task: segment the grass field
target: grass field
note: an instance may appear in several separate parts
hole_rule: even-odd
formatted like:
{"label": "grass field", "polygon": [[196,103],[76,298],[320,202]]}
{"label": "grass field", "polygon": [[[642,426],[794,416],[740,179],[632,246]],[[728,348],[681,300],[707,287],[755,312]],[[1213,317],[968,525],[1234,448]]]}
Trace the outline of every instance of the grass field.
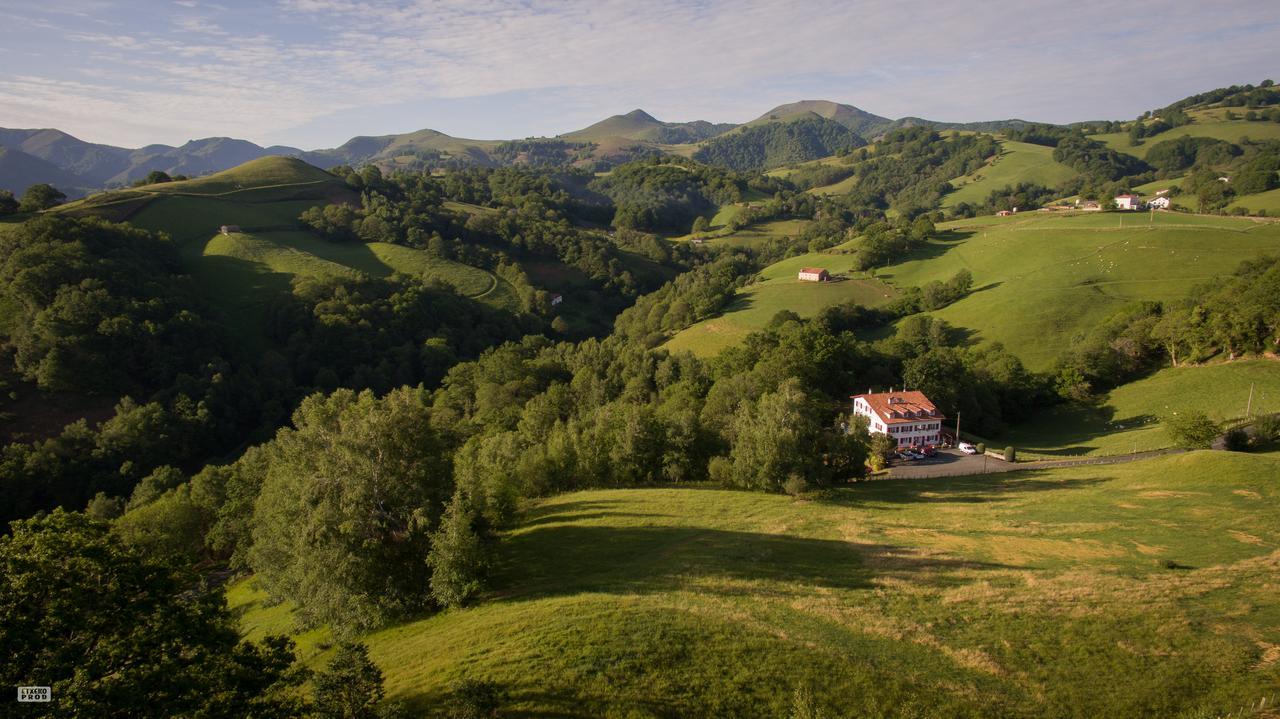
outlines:
{"label": "grass field", "polygon": [[1097,409],[1068,406],[1056,407],[1014,427],[995,443],[1000,446],[1013,444],[1023,458],[1121,454],[1170,447],[1171,442],[1159,422],[1160,418],[1176,412],[1203,411],[1219,421],[1244,417],[1249,403],[1250,388],[1253,388],[1252,414],[1280,412],[1280,361],[1260,359],[1191,367],[1167,368],[1151,376],[1112,390]]}
{"label": "grass field", "polygon": [[1184,297],[1192,287],[1235,270],[1242,259],[1259,254],[1280,252],[1280,224],[1232,218],[1164,213],[1094,213],[1080,214],[1027,213],[1011,217],[960,221],[939,225],[945,232],[909,260],[876,273],[899,287],[922,285],[931,280],[946,280],[962,267],[973,272],[975,291],[966,298],[933,314],[972,332],[974,341],[1000,341],[1033,370],[1045,370],[1082,334],[1129,302],[1140,300],[1168,301]]}
{"label": "grass field", "polygon": [[1230,204],[1229,208],[1243,207],[1256,214],[1259,210],[1265,210],[1269,216],[1280,216],[1280,189],[1275,189],[1266,192],[1243,196],[1236,199]]}
{"label": "grass field", "polygon": [[879,304],[897,295],[893,288],[873,279],[859,277],[826,283],[802,282],[796,278],[800,268],[810,266],[826,268],[833,274],[850,272],[854,259],[853,255],[812,253],[777,262],[761,272],[759,281],[743,289],[723,314],[696,324],[675,335],[664,347],[673,351],[688,350],[700,356],[714,355],[726,347],[739,343],[751,332],[764,328],[779,310],[792,310],[802,317],[811,317],[830,305],[852,302],[867,305]]}
{"label": "grass field", "polygon": [[[1205,117],[1203,121],[1199,119],[1191,124],[1171,129],[1157,135],[1143,139],[1143,144],[1136,147],[1130,145],[1127,133],[1115,133],[1094,135],[1090,138],[1102,142],[1116,151],[1144,158],[1151,147],[1163,141],[1185,136],[1206,137],[1238,144],[1245,137],[1255,140],[1269,140],[1280,139],[1280,123],[1268,122],[1249,122],[1242,120],[1230,121]],[[1237,112],[1242,114],[1242,109],[1237,108]]]}
{"label": "grass field", "polygon": [[[1201,452],[1121,465],[1021,472],[995,476],[863,483],[815,500],[702,488],[587,491],[541,500],[501,542],[490,594],[476,606],[390,627],[366,637],[372,657],[384,670],[389,693],[427,710],[462,676],[499,682],[509,696],[508,717],[787,717],[795,687],[807,684],[832,716],[995,717],[1216,717],[1275,693],[1280,681],[1280,512],[1280,458]],[[231,586],[227,596],[255,637],[292,626],[287,607],[267,607],[247,582]],[[319,662],[316,632],[300,636],[301,652]]]}
{"label": "grass field", "polygon": [[[801,219],[786,219],[762,222],[732,232],[726,228],[702,234],[707,241],[716,245],[743,246],[753,246],[761,244],[771,239],[795,238],[800,235],[809,221]],[[712,227],[716,221],[727,222],[730,216],[737,213],[741,209],[733,206],[725,206],[714,217]],[[692,234],[670,237],[671,241],[687,241],[693,238]]]}
{"label": "grass field", "polygon": [[1006,186],[1029,182],[1052,188],[1077,174],[1074,170],[1053,160],[1053,148],[1040,145],[1005,140],[1000,142],[1002,151],[991,163],[970,174],[951,180],[951,185],[956,189],[943,199],[943,207],[952,207],[962,202],[977,204],[984,202],[989,194]]}

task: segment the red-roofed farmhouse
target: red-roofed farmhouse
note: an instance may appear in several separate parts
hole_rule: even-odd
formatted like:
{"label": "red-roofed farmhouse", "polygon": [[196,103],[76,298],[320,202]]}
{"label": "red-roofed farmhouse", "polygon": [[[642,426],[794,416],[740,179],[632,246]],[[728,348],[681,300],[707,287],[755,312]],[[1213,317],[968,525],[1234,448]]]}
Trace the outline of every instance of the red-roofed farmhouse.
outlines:
{"label": "red-roofed farmhouse", "polygon": [[870,431],[887,434],[896,439],[899,447],[914,447],[938,444],[941,440],[942,420],[946,418],[923,393],[918,391],[901,391],[853,395],[853,413],[868,418]]}

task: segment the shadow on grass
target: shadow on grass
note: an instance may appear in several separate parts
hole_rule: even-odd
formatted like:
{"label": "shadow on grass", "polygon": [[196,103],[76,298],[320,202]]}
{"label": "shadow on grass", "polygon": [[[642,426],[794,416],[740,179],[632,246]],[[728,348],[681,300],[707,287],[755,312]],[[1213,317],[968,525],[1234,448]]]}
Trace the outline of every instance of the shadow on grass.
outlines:
{"label": "shadow on grass", "polygon": [[840,506],[863,507],[874,505],[881,509],[886,504],[971,504],[1004,502],[1026,493],[1082,489],[1110,482],[1110,478],[1057,479],[1044,470],[1019,470],[1014,472],[948,477],[903,478],[864,483],[834,491],[826,501]]}
{"label": "shadow on grass", "polygon": [[522,600],[587,592],[630,594],[687,590],[727,596],[772,594],[781,597],[810,593],[814,587],[849,590],[874,588],[876,576],[891,575],[924,584],[950,586],[957,582],[946,576],[954,570],[1013,568],[1007,566],[925,555],[908,547],[694,527],[623,527],[544,524],[505,538],[495,574],[496,600]]}
{"label": "shadow on grass", "polygon": [[1039,455],[1068,458],[1086,455],[1098,447],[1087,443],[1122,432],[1136,430],[1154,426],[1159,418],[1151,414],[1143,414],[1116,419],[1117,409],[1110,405],[1092,406],[1063,405],[1045,410],[1012,431],[1001,441]]}

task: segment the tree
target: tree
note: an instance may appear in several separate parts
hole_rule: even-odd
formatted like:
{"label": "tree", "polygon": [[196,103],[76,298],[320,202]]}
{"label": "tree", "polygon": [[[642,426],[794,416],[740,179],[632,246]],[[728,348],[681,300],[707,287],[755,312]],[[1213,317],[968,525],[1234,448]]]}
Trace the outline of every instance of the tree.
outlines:
{"label": "tree", "polygon": [[170,182],[174,179],[164,172],[159,170],[153,170],[146,175],[143,179],[136,181],[133,185],[137,187]]}
{"label": "tree", "polygon": [[694,219],[691,231],[694,234],[701,234],[707,231],[709,223],[705,216],[700,215]]}
{"label": "tree", "polygon": [[314,708],[317,714],[325,719],[378,719],[385,716],[388,706],[384,700],[385,693],[383,672],[369,659],[367,648],[363,643],[341,642],[326,669],[318,673],[314,678],[315,694]]}
{"label": "tree", "polygon": [[878,471],[884,469],[888,458],[897,450],[897,444],[893,437],[883,432],[878,432],[870,434],[869,460],[873,470]]}
{"label": "tree", "polygon": [[745,402],[735,416],[733,426],[734,439],[730,456],[733,464],[732,482],[735,486],[778,492],[793,473],[811,481],[819,479],[821,460],[817,451],[821,429],[799,381],[793,378],[784,382],[777,391],[763,395],[754,406]]}
{"label": "tree", "polygon": [[482,590],[488,563],[485,549],[474,528],[474,515],[459,494],[449,505],[438,529],[431,537],[431,550],[426,560],[432,571],[430,583],[432,596],[436,602],[445,607],[459,607]]}
{"label": "tree", "polygon": [[7,190],[0,190],[0,216],[10,215],[18,212],[19,208],[18,200],[14,196],[12,192]]}
{"label": "tree", "polygon": [[328,623],[339,636],[378,625],[389,618],[423,607],[428,598],[428,569],[425,559],[430,548],[430,535],[451,492],[450,472],[442,441],[432,428],[428,394],[422,387],[396,389],[380,399],[368,391],[358,394],[347,389],[306,398],[293,416],[294,429],[281,430],[272,444],[265,479],[254,509],[250,564],[271,595],[296,602],[305,623]]}
{"label": "tree", "polygon": [[41,183],[29,186],[22,196],[19,206],[19,212],[35,212],[45,210],[60,204],[66,200],[66,195],[49,184]]}
{"label": "tree", "polygon": [[1174,413],[1164,418],[1162,422],[1167,433],[1177,446],[1188,449],[1205,449],[1210,447],[1212,443],[1221,433],[1221,427],[1200,410],[1181,413]]}
{"label": "tree", "polygon": [[260,644],[241,641],[219,587],[205,583],[190,569],[111,538],[107,523],[58,509],[46,516],[13,522],[11,535],[0,538],[0,656],[0,680],[6,685],[51,685],[56,716],[143,717],[296,717],[305,709],[291,694],[302,678],[293,671],[292,643],[281,637],[267,638]]}

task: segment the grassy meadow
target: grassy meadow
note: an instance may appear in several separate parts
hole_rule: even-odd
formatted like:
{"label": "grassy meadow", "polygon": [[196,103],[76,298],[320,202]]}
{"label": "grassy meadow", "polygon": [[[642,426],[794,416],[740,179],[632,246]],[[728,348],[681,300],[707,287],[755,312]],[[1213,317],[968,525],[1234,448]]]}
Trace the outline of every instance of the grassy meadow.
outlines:
{"label": "grassy meadow", "polygon": [[956,189],[943,199],[943,208],[950,208],[964,201],[970,204],[982,204],[991,192],[1009,185],[1029,182],[1053,188],[1077,174],[1067,166],[1052,160],[1053,148],[1034,144],[1003,140],[1001,144],[1002,150],[991,163],[972,173],[952,180],[951,185]]}
{"label": "grassy meadow", "polygon": [[[1199,452],[1121,465],[1020,472],[993,476],[860,483],[811,500],[697,487],[586,491],[541,500],[501,539],[490,593],[477,605],[389,627],[364,638],[386,675],[388,693],[427,711],[462,677],[497,681],[507,691],[510,717],[787,717],[796,686],[807,686],[832,716],[997,717],[1218,717],[1276,692],[1280,677],[1280,526],[1273,520],[1280,508],[1278,457]],[[292,628],[288,607],[268,605],[248,580],[231,586],[227,597],[253,636]],[[323,631],[299,636],[303,655],[322,662]]]}
{"label": "grassy meadow", "polygon": [[1029,420],[1015,425],[995,443],[1001,446],[1014,444],[1023,459],[1111,455],[1167,448],[1173,444],[1160,424],[1160,418],[1174,413],[1195,410],[1204,411],[1219,422],[1245,417],[1251,386],[1253,390],[1252,414],[1280,412],[1280,362],[1268,358],[1186,367],[1170,368],[1112,390],[1095,409],[1066,404],[1048,409]]}
{"label": "grassy meadow", "polygon": [[1260,254],[1280,252],[1280,224],[1232,218],[1161,213],[1094,213],[1080,214],[1025,213],[1010,217],[955,221],[939,225],[944,232],[911,259],[876,273],[899,288],[947,279],[963,266],[973,273],[975,291],[964,299],[932,314],[971,332],[974,341],[1000,341],[1033,370],[1047,369],[1075,339],[1125,305],[1136,300],[1168,301],[1184,297],[1193,287],[1235,270],[1242,259]]}
{"label": "grassy meadow", "polygon": [[[1128,133],[1114,133],[1094,135],[1090,138],[1102,142],[1116,151],[1144,158],[1151,147],[1163,141],[1185,136],[1204,137],[1237,143],[1246,138],[1258,141],[1280,139],[1280,123],[1260,121],[1250,122],[1242,120],[1225,120],[1220,112],[1207,111],[1211,114],[1192,112],[1195,121],[1188,125],[1174,128],[1150,137],[1144,138],[1141,145],[1130,146]],[[1243,114],[1244,108],[1235,108],[1236,114]]]}
{"label": "grassy meadow", "polygon": [[[763,270],[756,282],[739,291],[738,295],[721,315],[696,324],[675,335],[664,347],[672,351],[687,350],[701,356],[714,355],[726,347],[738,344],[750,333],[764,328],[780,310],[790,310],[803,317],[813,316],[828,306],[851,302],[867,305],[879,304],[896,296],[895,290],[882,282],[850,272],[855,258],[847,254],[811,253],[780,261]],[[825,283],[803,282],[796,279],[800,268],[810,266],[826,268],[833,274],[850,273],[849,278]]]}

